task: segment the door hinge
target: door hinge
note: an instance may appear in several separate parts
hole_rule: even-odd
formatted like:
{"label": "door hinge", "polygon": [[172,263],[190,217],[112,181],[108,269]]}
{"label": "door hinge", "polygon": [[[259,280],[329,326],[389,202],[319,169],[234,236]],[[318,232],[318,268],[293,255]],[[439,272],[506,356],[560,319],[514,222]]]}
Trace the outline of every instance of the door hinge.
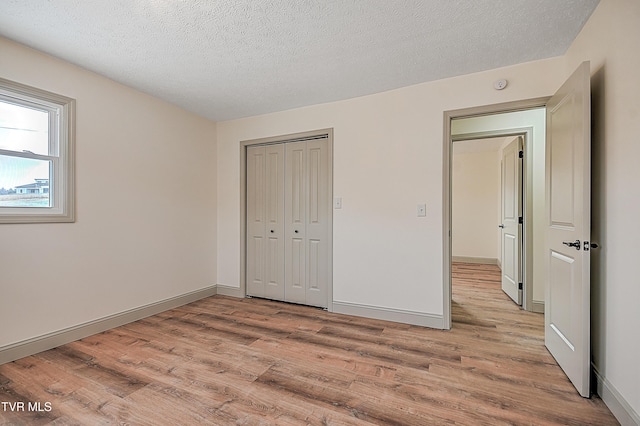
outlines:
{"label": "door hinge", "polygon": [[519,217],[518,219],[518,223],[521,224],[523,224],[523,217]]}
{"label": "door hinge", "polygon": [[523,283],[519,283],[518,286],[518,290],[523,290]]}
{"label": "door hinge", "polygon": [[523,151],[519,151],[519,158],[523,158],[524,153]]}

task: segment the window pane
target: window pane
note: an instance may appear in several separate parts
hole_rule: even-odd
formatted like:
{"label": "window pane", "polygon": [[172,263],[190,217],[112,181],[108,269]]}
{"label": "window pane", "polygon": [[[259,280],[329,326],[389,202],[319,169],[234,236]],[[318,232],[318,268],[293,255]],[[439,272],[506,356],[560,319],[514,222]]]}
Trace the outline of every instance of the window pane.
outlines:
{"label": "window pane", "polygon": [[0,155],[0,207],[51,207],[49,180],[51,165],[51,161],[24,158]]}
{"label": "window pane", "polygon": [[0,149],[15,151],[19,152],[28,151],[38,154],[45,155],[49,155],[49,112],[16,105],[0,100]]}

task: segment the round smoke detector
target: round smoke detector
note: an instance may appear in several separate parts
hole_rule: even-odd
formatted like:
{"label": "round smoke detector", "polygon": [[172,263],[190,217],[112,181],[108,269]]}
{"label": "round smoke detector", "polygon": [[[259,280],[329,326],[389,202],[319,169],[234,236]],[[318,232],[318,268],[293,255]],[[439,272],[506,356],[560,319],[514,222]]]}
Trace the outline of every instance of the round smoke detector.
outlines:
{"label": "round smoke detector", "polygon": [[494,82],[494,88],[497,90],[502,90],[506,87],[508,83],[506,79],[501,79]]}

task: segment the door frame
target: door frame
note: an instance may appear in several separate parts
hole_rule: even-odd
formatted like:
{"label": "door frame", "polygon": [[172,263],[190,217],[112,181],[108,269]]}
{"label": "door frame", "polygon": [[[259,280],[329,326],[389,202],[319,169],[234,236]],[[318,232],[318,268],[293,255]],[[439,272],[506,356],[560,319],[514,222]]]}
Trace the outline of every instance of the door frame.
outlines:
{"label": "door frame", "polygon": [[[452,292],[451,279],[451,268],[452,254],[451,235],[452,213],[451,203],[452,151],[454,140],[451,134],[451,121],[455,119],[515,112],[545,107],[549,97],[543,97],[454,110],[444,111],[443,150],[443,290],[443,329],[451,329],[452,324],[451,315]],[[532,215],[532,203],[526,199],[531,196],[530,191],[526,191],[527,186],[525,183],[524,210],[525,225],[523,230],[525,240],[524,271],[523,277],[526,283],[531,283],[532,275],[532,245],[533,226]],[[456,135],[455,141],[495,136],[525,135],[525,151],[532,147],[531,128],[508,129],[505,134],[495,131],[464,135]],[[524,284],[525,301],[532,293],[532,285]],[[525,162],[524,166],[525,181],[527,180],[530,172]],[[526,307],[523,299],[523,309],[532,310],[532,303],[527,303]]]}
{"label": "door frame", "polygon": [[326,136],[328,148],[328,186],[327,203],[329,223],[328,228],[328,273],[327,310],[333,313],[333,128],[325,128],[312,131],[295,133],[263,138],[240,141],[239,145],[240,155],[240,257],[240,285],[238,291],[223,294],[238,297],[247,297],[246,288],[246,238],[247,232],[246,225],[246,209],[247,187],[246,176],[247,146],[266,145],[282,143],[317,139]]}

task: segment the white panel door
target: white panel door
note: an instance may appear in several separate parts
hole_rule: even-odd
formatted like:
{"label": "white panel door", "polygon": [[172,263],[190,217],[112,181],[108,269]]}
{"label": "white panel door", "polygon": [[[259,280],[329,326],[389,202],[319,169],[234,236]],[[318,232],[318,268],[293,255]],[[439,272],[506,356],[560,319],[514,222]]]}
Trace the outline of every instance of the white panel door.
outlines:
{"label": "white panel door", "polygon": [[547,289],[545,305],[545,344],[581,395],[587,398],[590,394],[590,183],[590,75],[589,62],[584,62],[549,101],[547,107],[546,186],[547,222],[545,248],[547,267]]}
{"label": "white panel door", "polygon": [[306,143],[307,155],[307,163],[306,238],[306,249],[307,253],[306,264],[306,304],[314,306],[327,307],[328,295],[328,289],[330,280],[329,273],[329,249],[328,244],[330,227],[329,223],[332,209],[329,187],[329,152],[327,139],[311,140]]}
{"label": "white panel door", "polygon": [[246,295],[328,308],[329,288],[331,282],[330,239],[332,212],[330,145],[328,137],[303,141],[251,146],[247,147],[246,172]]}
{"label": "white panel door", "polygon": [[286,285],[285,296],[286,301],[302,304],[306,303],[306,295],[307,279],[306,275],[307,259],[306,245],[307,203],[307,155],[306,142],[293,142],[286,144],[286,155],[285,196],[286,200],[285,215],[285,281]]}
{"label": "white panel door", "polygon": [[284,300],[284,145],[272,145],[268,146],[247,147],[247,225],[246,262],[247,294],[252,296],[263,297],[279,300]]}
{"label": "white panel door", "polygon": [[264,296],[265,282],[265,235],[266,230],[264,205],[265,193],[264,177],[266,160],[265,159],[265,147],[248,147],[246,161],[247,165],[246,188],[246,231],[247,235],[246,248],[246,273],[247,295]]}
{"label": "white panel door", "polygon": [[286,200],[285,217],[286,228],[285,257],[285,281],[286,285],[285,296],[286,301],[321,307],[328,307],[328,289],[330,280],[329,241],[331,210],[329,179],[330,168],[329,159],[328,138],[300,142],[286,143],[286,173],[285,196]]}
{"label": "white panel door", "polygon": [[284,278],[284,210],[285,201],[284,197],[285,161],[285,152],[283,144],[265,146],[265,210],[266,239],[265,262],[265,288],[264,297],[279,300],[284,300],[285,291]]}
{"label": "white panel door", "polygon": [[522,149],[522,139],[518,137],[504,148],[502,155],[501,172],[501,245],[502,289],[517,305],[522,305],[522,289],[520,289],[521,278],[522,226],[519,219],[522,215],[522,160],[520,156]]}

